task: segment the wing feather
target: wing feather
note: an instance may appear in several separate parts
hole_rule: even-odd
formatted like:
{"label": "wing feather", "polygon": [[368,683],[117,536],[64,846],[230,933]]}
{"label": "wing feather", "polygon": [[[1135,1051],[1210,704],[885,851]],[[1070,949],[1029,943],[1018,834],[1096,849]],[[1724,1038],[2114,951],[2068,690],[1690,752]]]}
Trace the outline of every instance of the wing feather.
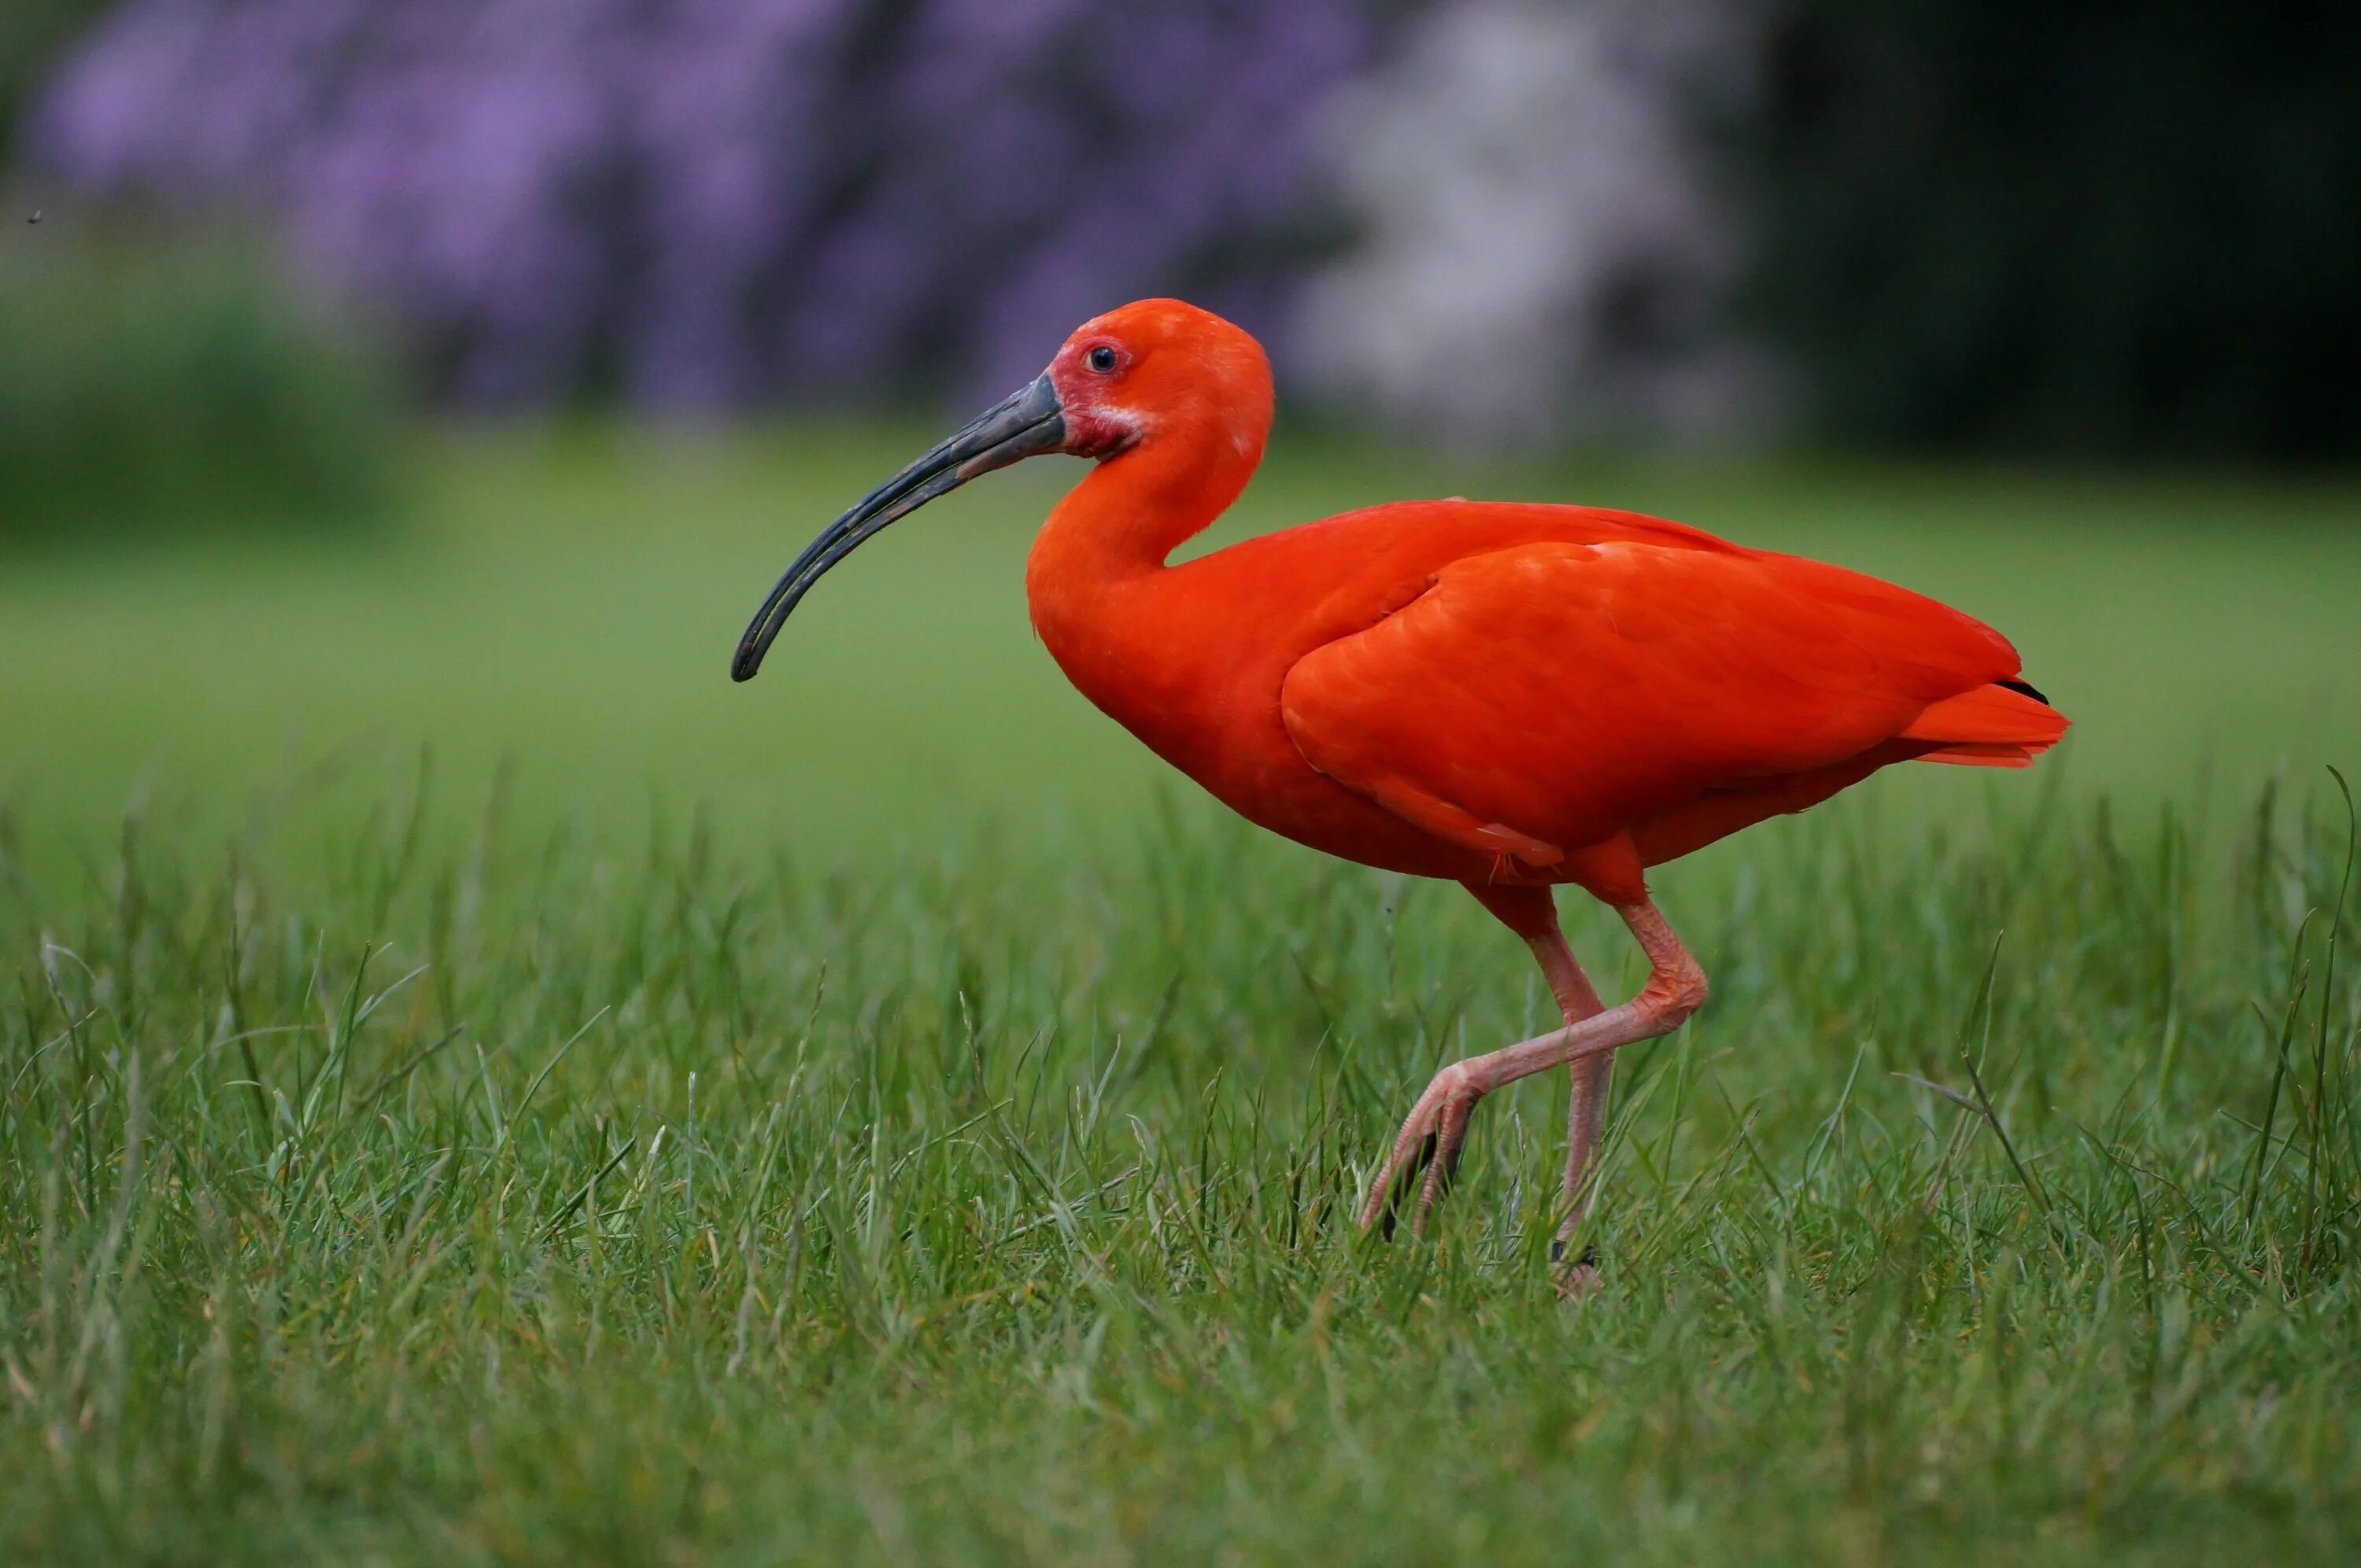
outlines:
{"label": "wing feather", "polygon": [[2016,652],[1995,630],[1936,601],[1840,567],[1768,553],[1620,541],[1531,543],[1463,558],[1436,572],[1426,590],[1370,628],[1312,651],[1290,669],[1280,694],[1285,728],[1313,767],[1414,822],[1465,845],[1546,865],[1563,850],[1598,842],[1652,815],[1716,790],[1755,789],[1838,765],[1903,734],[1929,706],[2017,673]]}

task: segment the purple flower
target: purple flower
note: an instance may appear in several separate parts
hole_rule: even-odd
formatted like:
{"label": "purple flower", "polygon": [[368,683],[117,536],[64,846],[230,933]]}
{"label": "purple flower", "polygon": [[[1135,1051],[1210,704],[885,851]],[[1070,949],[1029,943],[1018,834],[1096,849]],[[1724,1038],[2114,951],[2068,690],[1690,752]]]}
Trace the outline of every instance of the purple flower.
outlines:
{"label": "purple flower", "polygon": [[1165,291],[1273,309],[1312,262],[1318,123],[1332,91],[1367,60],[1374,26],[1359,0],[1159,0],[1116,7],[1064,0],[128,0],[70,59],[30,123],[35,157],[82,189],[175,203],[229,203],[277,215],[304,256],[387,303],[446,393],[468,400],[522,403],[609,389],[647,405],[688,408],[941,384],[998,390],[1031,373],[1075,321],[1129,297]]}

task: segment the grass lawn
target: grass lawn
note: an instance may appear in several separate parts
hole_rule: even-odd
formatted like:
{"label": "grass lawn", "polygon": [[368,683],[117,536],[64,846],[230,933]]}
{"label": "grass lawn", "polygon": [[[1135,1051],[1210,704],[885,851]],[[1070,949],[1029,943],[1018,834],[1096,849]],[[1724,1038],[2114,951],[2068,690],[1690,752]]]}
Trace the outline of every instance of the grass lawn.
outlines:
{"label": "grass lawn", "polygon": [[[2361,1539],[2361,1121],[2355,1117],[2355,933],[2327,940],[2348,839],[2322,762],[2361,762],[2352,584],[2361,580],[2361,489],[1908,470],[1619,467],[1457,481],[1443,467],[1317,446],[1257,486],[1239,529],[1418,491],[1583,495],[1881,571],[1992,618],[2081,728],[2033,775],[1905,770],[1662,873],[1662,897],[1717,983],[1708,1009],[1677,1036],[1623,1053],[1598,1241],[1609,1288],[1574,1310],[1554,1299],[1546,1258],[1565,1091],[1551,1076],[1488,1100],[1433,1239],[1378,1245],[1347,1221],[1372,1157],[1438,1062],[1539,1028],[1549,1004],[1521,948],[1457,892],[1333,865],[1223,818],[1084,707],[1030,644],[1018,587],[1024,533],[1060,477],[1032,464],[906,523],[829,579],[750,688],[723,671],[741,619],[802,539],[921,437],[846,429],[733,440],[521,434],[430,443],[406,527],[368,548],[212,542],[0,563],[0,1557],[12,1562],[1555,1561],[2297,1561],[2349,1557]],[[1611,923],[1569,903],[1570,930],[1609,992],[1640,978]]]}

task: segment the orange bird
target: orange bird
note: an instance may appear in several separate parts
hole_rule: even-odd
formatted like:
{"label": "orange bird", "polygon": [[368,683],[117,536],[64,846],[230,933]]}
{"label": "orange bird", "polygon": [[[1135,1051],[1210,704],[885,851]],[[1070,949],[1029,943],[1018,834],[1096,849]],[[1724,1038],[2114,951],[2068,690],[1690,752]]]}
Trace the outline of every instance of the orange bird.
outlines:
{"label": "orange bird", "polygon": [[[1274,410],[1270,367],[1257,340],[1224,319],[1176,300],[1144,300],[1103,314],[1074,331],[1039,378],[933,448],[824,529],[778,581],[737,646],[732,676],[749,680],[796,605],[825,572],[894,521],[981,474],[1048,452],[1093,458],[1097,466],[1049,512],[1027,562],[1030,618],[1051,655],[1084,696],[1251,822],[1312,847],[1375,868],[1456,882],[1530,946],[1563,1013],[1564,1027],[1443,1067],[1416,1102],[1369,1189],[1360,1223],[1392,1222],[1398,1196],[1417,1182],[1417,1225],[1449,1179],[1474,1104],[1489,1091],[1565,1063],[1573,1074],[1559,1251],[1587,1208],[1616,1048],[1676,1029],[1706,999],[1707,977],[1650,899],[1644,872],[1775,814],[1799,811],[1898,761],[2021,766],[2059,740],[2069,721],[2021,678],[2018,654],[1993,629],[1932,599],[1835,565],[1736,545],[1697,529],[1628,512],[1565,505],[1420,499],[1370,507],[1250,539],[1174,567],[1167,557],[1231,505],[1260,462]],[[1649,958],[1651,975],[1629,1001],[1605,1007],[1561,935],[1552,887],[1576,884],[1614,908]]]}

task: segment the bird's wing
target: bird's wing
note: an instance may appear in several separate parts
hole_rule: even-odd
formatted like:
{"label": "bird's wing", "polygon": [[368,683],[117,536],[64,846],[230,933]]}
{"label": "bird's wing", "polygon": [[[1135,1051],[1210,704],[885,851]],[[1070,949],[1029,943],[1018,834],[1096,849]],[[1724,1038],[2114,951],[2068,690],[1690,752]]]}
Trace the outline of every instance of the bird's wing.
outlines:
{"label": "bird's wing", "polygon": [[2016,674],[2019,660],[2004,637],[1961,612],[1871,577],[1799,557],[1634,542],[1530,543],[1459,559],[1428,578],[1425,590],[1368,629],[1316,649],[1291,667],[1281,690],[1283,723],[1312,766],[1442,838],[1546,865],[1566,849],[1601,841],[1648,815],[1716,789],[1751,788],[1847,761],[1902,734],[1932,705]]}

